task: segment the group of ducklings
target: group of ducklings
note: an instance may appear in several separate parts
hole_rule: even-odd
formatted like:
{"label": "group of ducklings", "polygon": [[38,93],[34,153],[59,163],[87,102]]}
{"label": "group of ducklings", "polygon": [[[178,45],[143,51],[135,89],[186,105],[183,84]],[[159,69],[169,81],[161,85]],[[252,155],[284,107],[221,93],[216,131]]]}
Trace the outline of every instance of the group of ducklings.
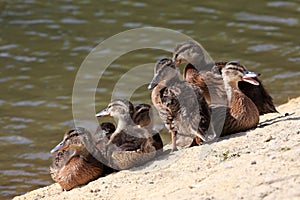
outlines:
{"label": "group of ducklings", "polygon": [[[148,87],[152,92],[151,96],[152,102],[158,112],[160,117],[171,134],[172,144],[172,151],[176,150],[177,146],[188,147],[211,141],[219,137],[255,128],[259,122],[259,115],[273,112],[277,112],[270,96],[258,78],[260,74],[248,71],[245,66],[236,61],[208,63],[203,59],[203,53],[200,45],[193,40],[176,45],[172,58],[165,58],[155,63],[154,76]],[[53,163],[50,169],[52,179],[59,183],[64,190],[68,190],[96,179],[104,174],[118,170],[127,169],[143,164],[162,153],[163,143],[159,133],[153,129],[153,120],[151,106],[147,104],[141,104],[134,106],[130,101],[123,99],[114,99],[109,104],[107,108],[96,114],[97,117],[112,116],[118,122],[116,126],[108,121],[100,124],[95,134],[91,134],[86,128],[75,128],[65,133],[63,141],[51,150],[53,157]],[[179,64],[187,63],[184,70],[184,81],[180,77]]]}
{"label": "group of ducklings", "polygon": [[85,184],[100,177],[105,174],[119,170],[128,169],[143,164],[152,159],[162,152],[163,146],[162,140],[158,132],[154,131],[153,127],[151,106],[147,104],[140,104],[135,107],[130,101],[123,99],[116,99],[111,101],[107,108],[96,114],[97,117],[111,116],[115,118],[118,123],[116,127],[113,123],[107,122],[101,123],[96,130],[95,134],[91,134],[87,129],[79,127],[66,132],[61,142],[50,151],[53,155],[53,163],[50,169],[50,173],[53,180],[60,184],[64,190],[69,190],[77,186]]}

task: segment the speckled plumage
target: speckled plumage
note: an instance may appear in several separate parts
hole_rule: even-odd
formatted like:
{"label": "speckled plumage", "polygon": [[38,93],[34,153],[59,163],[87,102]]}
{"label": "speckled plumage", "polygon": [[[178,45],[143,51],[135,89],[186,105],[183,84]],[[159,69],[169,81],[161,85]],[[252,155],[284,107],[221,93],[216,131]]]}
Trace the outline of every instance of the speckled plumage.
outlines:
{"label": "speckled plumage", "polygon": [[156,64],[154,77],[148,88],[153,90],[151,96],[152,101],[159,113],[160,117],[170,131],[172,138],[172,149],[176,150],[176,135],[179,134],[188,138],[187,143],[183,145],[188,146],[192,143],[193,139],[197,137],[204,141],[208,141],[215,137],[214,131],[210,132],[208,131],[210,124],[210,110],[202,94],[201,89],[185,81],[180,80],[179,70],[171,60],[166,58],[161,60]]}
{"label": "speckled plumage", "polygon": [[[142,127],[144,126],[147,127],[151,121],[145,116],[149,110],[135,110],[133,106],[129,101],[122,99],[115,99],[114,101],[113,99],[104,112],[117,119],[118,123],[116,129],[110,136],[107,140],[105,148],[107,158],[109,161],[109,165],[117,169],[126,169],[143,164],[151,159],[153,159],[162,148],[163,146],[162,141],[158,133],[154,132],[147,128]],[[100,114],[99,116],[105,116]]]}
{"label": "speckled plumage", "polygon": [[55,147],[52,151],[54,159],[52,166],[50,168],[50,173],[53,180],[60,184],[64,190],[70,190],[78,186],[83,185],[101,176],[103,171],[103,164],[96,159],[86,148],[87,143],[91,142],[91,137],[87,130],[83,128],[75,128],[65,133],[63,141]]}

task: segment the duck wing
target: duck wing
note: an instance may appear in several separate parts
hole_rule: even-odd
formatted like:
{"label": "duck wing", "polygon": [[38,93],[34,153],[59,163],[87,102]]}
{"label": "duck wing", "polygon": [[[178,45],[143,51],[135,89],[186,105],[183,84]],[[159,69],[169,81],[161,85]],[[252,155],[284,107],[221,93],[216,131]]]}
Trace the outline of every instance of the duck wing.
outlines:
{"label": "duck wing", "polygon": [[262,81],[257,78],[253,78],[258,82],[259,82],[259,85],[253,85],[249,83],[242,81],[241,80],[238,84],[239,88],[246,96],[250,98],[257,107],[259,111],[260,116],[261,115],[269,113],[273,113],[278,112],[276,109],[274,104],[273,103],[273,99],[266,90],[262,83]]}
{"label": "duck wing", "polygon": [[174,126],[175,130],[179,132],[177,133],[192,138],[199,137],[205,140],[208,129],[210,122],[210,111],[208,106],[203,96],[200,88],[193,85],[185,81],[181,81],[169,87],[165,90],[164,95],[162,99],[162,103],[168,108],[168,114],[167,118],[170,122],[169,123]]}

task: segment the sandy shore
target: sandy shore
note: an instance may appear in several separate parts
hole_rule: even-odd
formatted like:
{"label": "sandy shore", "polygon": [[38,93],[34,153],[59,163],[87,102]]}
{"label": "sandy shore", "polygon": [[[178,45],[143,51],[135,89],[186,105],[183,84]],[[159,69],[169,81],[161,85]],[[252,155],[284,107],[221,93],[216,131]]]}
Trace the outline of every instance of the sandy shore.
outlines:
{"label": "sandy shore", "polygon": [[[35,190],[14,198],[16,200],[31,199],[43,199],[47,200],[62,199],[207,199],[300,199],[300,96],[277,108],[281,114],[270,114],[262,116],[260,126],[254,130],[240,133],[222,139],[217,142],[178,151],[170,155],[163,155],[141,167],[112,174],[89,183],[85,186],[68,191],[62,191],[59,185],[55,184]],[[290,114],[285,116],[285,112]]]}

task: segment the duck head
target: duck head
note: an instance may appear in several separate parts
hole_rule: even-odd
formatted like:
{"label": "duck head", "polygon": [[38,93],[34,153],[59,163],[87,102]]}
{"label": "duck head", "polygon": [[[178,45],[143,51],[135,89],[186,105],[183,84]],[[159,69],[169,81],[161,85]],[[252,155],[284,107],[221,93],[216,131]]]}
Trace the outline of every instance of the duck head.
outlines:
{"label": "duck head", "polygon": [[65,150],[73,149],[74,151],[75,149],[74,154],[79,154],[83,155],[88,154],[88,150],[85,148],[85,144],[84,144],[87,139],[87,136],[88,132],[86,129],[79,127],[77,128],[75,128],[65,133],[63,140],[55,147],[50,151],[51,154]]}
{"label": "duck head", "polygon": [[177,64],[185,63],[196,63],[197,60],[200,55],[199,55],[202,50],[200,46],[197,42],[193,41],[188,41],[179,44],[175,47],[172,60]]}
{"label": "duck head", "polygon": [[260,85],[258,84],[260,83],[253,78],[257,77],[261,75],[258,73],[249,71],[242,67],[241,66],[238,61],[229,61],[222,70],[222,75],[225,82],[233,84],[236,86],[239,81],[244,81],[254,85]]}
{"label": "duck head", "polygon": [[172,60],[178,65],[182,63],[189,63],[195,67],[198,71],[207,71],[211,69],[214,63],[213,61],[205,50],[200,44],[195,41],[191,40],[192,41],[188,41],[178,44],[175,48],[173,54]]}
{"label": "duck head", "polygon": [[125,99],[115,99],[111,101],[107,108],[103,110],[96,114],[96,117],[111,116],[115,118],[118,122],[117,130],[118,129],[122,129],[126,126],[130,124],[133,124],[132,117],[134,112],[134,108],[133,104],[129,101]]}
{"label": "duck head", "polygon": [[162,83],[165,85],[167,85],[173,78],[179,79],[180,73],[179,69],[172,60],[173,59],[165,58],[156,63],[155,66],[154,72],[154,76],[151,82],[148,87],[149,90],[151,90],[155,87],[160,83]]}

